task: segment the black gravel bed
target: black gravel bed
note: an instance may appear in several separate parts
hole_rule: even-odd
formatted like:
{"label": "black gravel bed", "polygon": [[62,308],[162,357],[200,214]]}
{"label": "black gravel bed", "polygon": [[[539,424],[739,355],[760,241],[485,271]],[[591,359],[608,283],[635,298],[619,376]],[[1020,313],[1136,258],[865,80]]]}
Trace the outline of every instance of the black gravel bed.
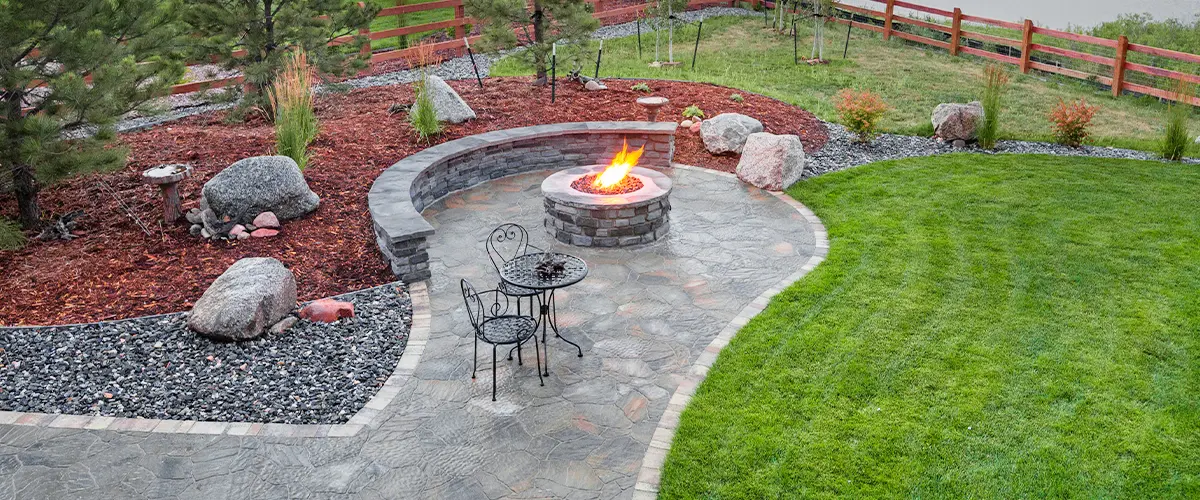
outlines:
{"label": "black gravel bed", "polygon": [[337,296],[341,300],[354,303],[356,316],[328,324],[301,320],[284,333],[241,343],[215,343],[197,335],[186,327],[187,312],[81,325],[0,329],[0,409],[11,411],[162,419],[303,424],[343,424],[368,402],[391,374],[406,346],[413,309],[407,291],[399,284],[390,284]]}
{"label": "black gravel bed", "polygon": [[[1008,140],[999,142],[994,150],[981,149],[972,143],[963,148],[955,148],[951,144],[926,137],[884,134],[865,144],[857,142],[855,135],[839,124],[825,122],[829,139],[822,148],[808,155],[804,177],[811,177],[873,162],[963,152],[986,154],[1044,154],[1060,156],[1090,157],[1163,161],[1158,156],[1147,152],[1118,148],[1087,146],[1076,148],[1053,143]],[[1185,158],[1183,163],[1200,164],[1200,158]]]}

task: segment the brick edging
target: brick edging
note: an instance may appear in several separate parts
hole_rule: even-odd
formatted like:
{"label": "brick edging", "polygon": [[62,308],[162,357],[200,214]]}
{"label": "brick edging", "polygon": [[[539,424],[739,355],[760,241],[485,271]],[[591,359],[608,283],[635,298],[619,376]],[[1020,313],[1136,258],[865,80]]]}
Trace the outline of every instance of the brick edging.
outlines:
{"label": "brick edging", "polygon": [[411,377],[426,347],[430,333],[431,312],[428,282],[420,281],[407,286],[412,308],[412,321],[406,346],[395,368],[384,384],[346,424],[294,424],[243,422],[228,422],[158,419],[0,411],[0,425],[13,425],[71,429],[125,431],[178,434],[291,437],[349,437],[357,435],[365,427],[377,428],[382,422],[383,410],[399,393],[403,384]]}
{"label": "brick edging", "polygon": [[[781,291],[806,275],[826,258],[829,248],[828,236],[825,228],[817,216],[801,203],[782,192],[771,192],[780,200],[792,207],[804,217],[805,221],[814,228],[815,252],[799,270],[784,278],[775,285],[761,294],[737,314],[711,342],[692,365],[670,399],[666,410],[660,419],[645,455],[635,485],[633,499],[653,499],[657,497],[661,478],[661,470],[676,430],[682,412],[693,396],[698,386],[704,379],[720,351],[730,342],[736,333],[754,317],[765,309],[771,299]],[[675,168],[696,169],[736,178],[735,174],[684,165],[674,165]]]}

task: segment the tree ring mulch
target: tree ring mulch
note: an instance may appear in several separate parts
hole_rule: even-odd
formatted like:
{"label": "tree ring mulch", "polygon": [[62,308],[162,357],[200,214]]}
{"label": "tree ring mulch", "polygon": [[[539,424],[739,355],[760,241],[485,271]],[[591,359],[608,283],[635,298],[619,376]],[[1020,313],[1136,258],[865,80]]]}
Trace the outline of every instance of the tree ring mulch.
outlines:
{"label": "tree ring mulch", "polygon": [[[272,125],[256,117],[244,123],[227,123],[224,112],[203,113],[119,137],[130,152],[128,166],[118,171],[76,177],[43,190],[40,200],[45,211],[60,214],[82,209],[87,213],[73,241],[35,242],[20,251],[0,252],[0,325],[38,325],[91,322],[189,310],[210,283],[235,261],[244,257],[275,257],[295,273],[301,300],[309,300],[388,283],[395,279],[377,248],[365,197],[374,179],[390,165],[431,145],[419,142],[404,113],[388,114],[391,104],[412,102],[410,85],[364,88],[343,94],[322,94],[315,101],[321,131],[311,147],[312,161],[304,173],[311,189],[321,197],[320,208],[303,218],[286,222],[279,236],[236,241],[208,241],[189,235],[188,224],[162,225],[159,192],[141,182],[141,171],[159,164],[186,163],[193,165],[192,178],[178,184],[184,211],[197,205],[203,184],[222,169],[242,158],[273,153],[274,135]],[[647,94],[631,91],[624,82],[594,93],[573,82],[560,81],[555,104],[550,103],[550,88],[529,86],[530,78],[488,78],[481,90],[474,80],[448,82],[478,114],[477,120],[449,125],[434,144],[489,131],[557,122],[644,120],[644,110],[634,102]],[[765,96],[709,84],[644,80],[654,94],[671,100],[660,111],[660,119],[675,120],[688,105],[698,105],[709,117],[726,112],[742,113],[760,120],[768,133],[798,135],[806,151],[817,151],[827,140],[826,126],[810,112]],[[739,157],[709,155],[697,134],[681,128],[676,136],[674,161],[727,172],[735,170]],[[0,213],[14,217],[17,207],[10,193],[0,195]],[[741,92],[745,102],[733,102],[728,95]],[[134,217],[150,228],[150,235],[141,230]]]}

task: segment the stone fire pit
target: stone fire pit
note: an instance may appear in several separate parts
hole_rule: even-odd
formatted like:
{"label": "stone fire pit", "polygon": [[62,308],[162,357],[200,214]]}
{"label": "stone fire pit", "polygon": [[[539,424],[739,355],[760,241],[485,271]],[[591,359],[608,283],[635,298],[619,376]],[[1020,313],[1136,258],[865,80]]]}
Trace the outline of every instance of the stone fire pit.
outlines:
{"label": "stone fire pit", "polygon": [[556,172],[545,179],[541,186],[546,208],[545,227],[552,237],[561,242],[578,246],[621,247],[652,243],[668,233],[671,206],[668,197],[672,189],[672,180],[661,172],[643,167],[633,167],[617,192],[624,191],[618,194],[597,194],[580,190],[581,182],[604,171],[607,166],[593,165],[573,168]]}

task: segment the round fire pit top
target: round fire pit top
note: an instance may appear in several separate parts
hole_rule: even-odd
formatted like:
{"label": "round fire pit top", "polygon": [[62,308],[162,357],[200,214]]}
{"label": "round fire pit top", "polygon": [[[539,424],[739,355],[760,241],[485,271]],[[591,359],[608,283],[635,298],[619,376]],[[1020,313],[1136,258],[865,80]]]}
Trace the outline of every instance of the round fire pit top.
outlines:
{"label": "round fire pit top", "polygon": [[672,188],[672,181],[667,175],[652,169],[634,166],[628,175],[637,178],[642,184],[641,188],[631,192],[620,194],[593,194],[580,191],[572,187],[572,183],[583,177],[600,173],[607,167],[600,165],[591,165],[562,170],[554,173],[543,180],[541,187],[544,196],[564,205],[574,207],[591,209],[611,207],[635,207],[647,205],[667,196]]}

